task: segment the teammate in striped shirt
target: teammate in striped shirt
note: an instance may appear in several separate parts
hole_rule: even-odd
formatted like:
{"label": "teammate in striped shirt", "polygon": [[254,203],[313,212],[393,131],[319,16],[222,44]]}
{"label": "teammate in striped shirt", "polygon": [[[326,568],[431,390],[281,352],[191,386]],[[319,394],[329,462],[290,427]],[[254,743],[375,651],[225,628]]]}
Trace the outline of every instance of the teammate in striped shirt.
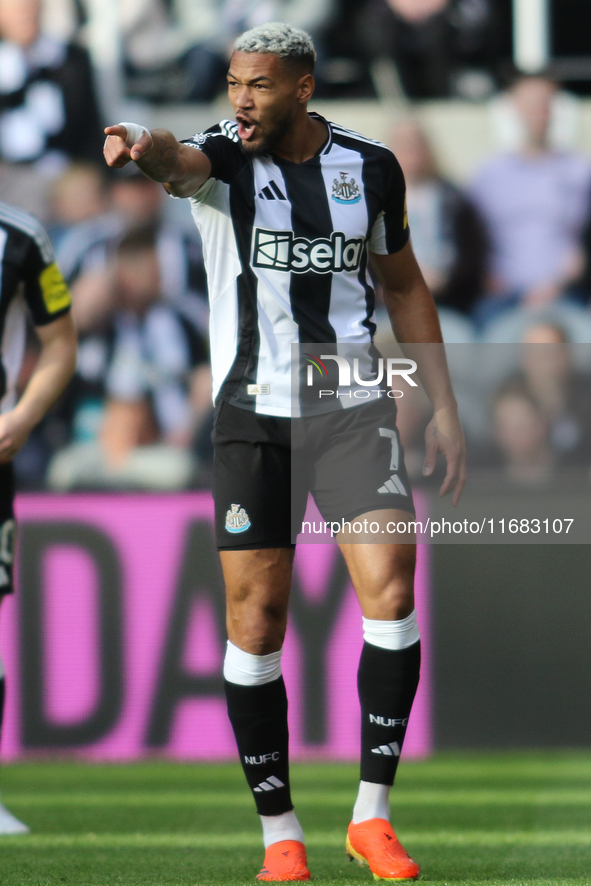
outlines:
{"label": "teammate in striped shirt", "polygon": [[[188,198],[203,239],[211,302],[211,347],[216,407],[214,485],[216,531],[226,586],[229,640],[223,669],[228,707],[244,771],[262,821],[266,854],[259,880],[308,880],[304,836],[289,796],[287,702],[280,663],[293,561],[290,506],[293,415],[290,385],[292,343],[369,345],[373,332],[374,294],[368,273],[368,261],[380,279],[398,342],[442,342],[436,309],[413,256],[405,214],[403,175],[389,149],[306,110],[313,91],[314,48],[308,35],[285,24],[272,23],[250,30],[236,41],[228,74],[228,93],[236,117],[181,143],[165,129],[149,132],[137,124],[125,123],[106,128],[105,157],[116,168],[132,161],[175,196]],[[389,821],[389,796],[419,676],[420,644],[413,599],[415,548],[409,537],[386,544],[355,544],[342,535],[338,539],[361,604],[365,640],[359,668],[359,693],[362,713],[361,782],[346,840],[348,854],[368,863],[375,876],[388,879],[416,878],[420,869],[399,844]],[[390,487],[383,480],[399,447],[391,401],[384,400],[314,417],[317,447],[313,493],[325,520],[363,516],[382,522],[408,518],[413,513],[412,496],[402,459],[398,457]],[[423,358],[421,376],[435,410],[427,431],[426,474],[433,471],[437,450],[446,456],[448,468],[441,493],[452,491],[456,504],[464,482],[464,442],[442,349]],[[364,433],[363,459],[347,445],[352,433]],[[334,482],[336,469],[352,483]]]}
{"label": "teammate in striped shirt", "polygon": [[[15,526],[13,505],[14,483],[11,461],[25,442],[32,429],[43,417],[62,392],[74,371],[76,359],[76,336],[70,313],[70,294],[55,261],[52,246],[45,231],[36,219],[8,204],[0,201],[0,603],[3,596],[12,592],[12,573],[14,552]],[[27,309],[31,317],[41,344],[40,354],[34,371],[22,395],[18,398],[17,386],[25,348]],[[29,828],[18,820],[0,802],[0,833],[25,833]],[[5,693],[4,669],[0,658],[0,723],[1,727]]]}

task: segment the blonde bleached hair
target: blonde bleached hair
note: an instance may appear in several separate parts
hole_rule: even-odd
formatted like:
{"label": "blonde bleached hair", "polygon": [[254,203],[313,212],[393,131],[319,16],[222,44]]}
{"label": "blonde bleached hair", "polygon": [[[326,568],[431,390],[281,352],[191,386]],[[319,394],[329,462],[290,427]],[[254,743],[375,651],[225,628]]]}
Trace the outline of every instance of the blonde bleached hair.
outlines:
{"label": "blonde bleached hair", "polygon": [[275,54],[285,60],[297,63],[307,67],[312,71],[316,60],[316,53],[312,39],[308,33],[283,22],[269,22],[250,29],[236,39],[233,50],[242,52]]}

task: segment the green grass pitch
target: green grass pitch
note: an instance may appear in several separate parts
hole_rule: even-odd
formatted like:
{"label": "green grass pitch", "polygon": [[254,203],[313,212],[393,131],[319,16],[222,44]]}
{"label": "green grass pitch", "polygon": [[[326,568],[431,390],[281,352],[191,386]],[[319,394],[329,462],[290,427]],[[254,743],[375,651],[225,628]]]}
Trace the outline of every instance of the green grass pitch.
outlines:
{"label": "green grass pitch", "polygon": [[[31,826],[31,836],[0,837],[0,883],[15,886],[112,886],[251,885],[263,859],[258,822],[237,765],[185,765],[162,762],[110,766],[73,763],[35,762],[4,767],[2,774],[2,797],[8,807]],[[393,823],[407,849],[421,863],[425,883],[493,886],[566,886],[591,883],[591,753],[562,752],[506,754],[443,754],[424,762],[402,762],[393,799]],[[294,764],[292,777],[294,801],[307,836],[313,881],[320,886],[354,886],[373,882],[368,870],[349,863],[344,853],[344,837],[355,792],[357,770],[354,765]]]}

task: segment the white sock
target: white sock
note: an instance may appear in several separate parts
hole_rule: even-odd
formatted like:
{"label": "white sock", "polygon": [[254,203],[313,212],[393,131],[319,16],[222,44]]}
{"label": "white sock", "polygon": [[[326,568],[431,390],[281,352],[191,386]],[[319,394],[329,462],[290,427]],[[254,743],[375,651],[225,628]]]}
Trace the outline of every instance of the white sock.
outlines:
{"label": "white sock", "polygon": [[224,662],[223,671],[224,678],[229,682],[240,685],[249,686],[262,685],[277,679],[282,675],[281,662],[282,650],[265,655],[256,655],[248,653],[233,644],[228,640]]}
{"label": "white sock", "polygon": [[263,830],[264,849],[275,843],[286,840],[294,840],[304,843],[304,834],[300,824],[295,814],[294,810],[275,816],[260,816]]}
{"label": "white sock", "polygon": [[353,823],[358,824],[364,821],[375,818],[381,818],[389,821],[390,814],[389,799],[390,786],[360,781],[358,794],[353,811]]}
{"label": "white sock", "polygon": [[362,618],[363,626],[363,637],[365,642],[378,647],[389,650],[400,650],[411,646],[421,638],[417,622],[416,610],[413,610],[410,615],[403,619],[392,621]]}

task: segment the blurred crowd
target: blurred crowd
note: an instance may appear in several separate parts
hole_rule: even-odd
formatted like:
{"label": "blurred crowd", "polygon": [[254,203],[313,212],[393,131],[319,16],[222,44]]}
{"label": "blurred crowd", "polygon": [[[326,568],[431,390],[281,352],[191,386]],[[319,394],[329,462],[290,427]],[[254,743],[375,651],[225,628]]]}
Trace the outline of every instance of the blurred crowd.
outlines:
{"label": "blurred crowd", "polygon": [[[121,47],[121,61],[128,94],[156,101],[210,100],[224,89],[227,53],[237,36],[246,29],[270,20],[284,20],[311,33],[320,54],[317,74],[319,93],[324,96],[370,97],[380,93],[385,82],[396,80],[401,91],[411,98],[443,97],[457,95],[478,99],[492,92],[502,76],[504,62],[510,54],[510,3],[505,0],[118,0],[116,5]],[[68,39],[84,30],[95,7],[93,0],[44,0],[54,32]]]}
{"label": "blurred crowd", "polygon": [[[211,391],[207,336],[207,287],[200,242],[196,230],[166,216],[167,197],[162,187],[140,174],[136,167],[128,167],[106,178],[106,167],[74,162],[52,183],[48,229],[56,247],[57,259],[72,292],[74,317],[80,338],[76,375],[57,407],[34,433],[15,463],[20,483],[40,487],[46,481],[53,489],[96,488],[180,489],[208,481],[210,459]],[[35,342],[31,337],[29,366],[35,359]]]}
{"label": "blurred crowd", "polygon": [[[588,344],[574,344],[564,326],[554,320],[534,317],[523,328],[520,343],[507,345],[481,342],[446,345],[446,351],[467,443],[470,484],[473,488],[483,487],[496,493],[509,489],[525,491],[579,491],[591,481],[591,352]],[[405,452],[405,461],[413,483],[423,483],[422,470],[425,451],[424,434],[432,413],[428,399],[421,389],[397,400],[398,411],[397,422]],[[444,467],[442,460],[434,484],[442,482]],[[438,347],[425,344],[424,349]]]}
{"label": "blurred crowd", "polygon": [[[108,171],[102,161],[102,116],[96,77],[83,39],[91,3],[75,0],[0,0],[0,198],[34,212],[47,226],[72,294],[80,345],[77,373],[64,398],[35,432],[15,463],[21,488],[111,488],[176,490],[208,484],[210,475],[211,382],[208,364],[207,285],[200,242],[187,210],[135,170]],[[492,157],[461,188],[441,174],[434,146],[411,111],[390,130],[388,141],[400,161],[407,183],[408,213],[415,253],[438,306],[445,341],[455,348],[451,360],[475,464],[497,464],[514,480],[529,464],[532,482],[563,466],[589,471],[591,464],[591,368],[577,347],[591,341],[591,158],[555,147],[551,130],[560,88],[550,78],[540,75],[517,77],[505,92],[517,133],[515,148]],[[238,32],[266,20],[280,18],[311,31],[319,47],[318,91],[322,97],[383,97],[385,89],[407,100],[454,97],[481,99],[497,91],[503,78],[503,4],[489,0],[166,0],[119,0],[117,5],[126,93],[152,101],[211,101],[223,90],[227,51]],[[477,342],[490,347],[513,344],[512,372],[483,379],[457,355]],[[400,414],[410,463],[418,458],[422,406],[414,404]],[[392,336],[378,290],[377,341],[388,342]],[[35,358],[35,338],[31,335],[21,383],[25,384]]]}

